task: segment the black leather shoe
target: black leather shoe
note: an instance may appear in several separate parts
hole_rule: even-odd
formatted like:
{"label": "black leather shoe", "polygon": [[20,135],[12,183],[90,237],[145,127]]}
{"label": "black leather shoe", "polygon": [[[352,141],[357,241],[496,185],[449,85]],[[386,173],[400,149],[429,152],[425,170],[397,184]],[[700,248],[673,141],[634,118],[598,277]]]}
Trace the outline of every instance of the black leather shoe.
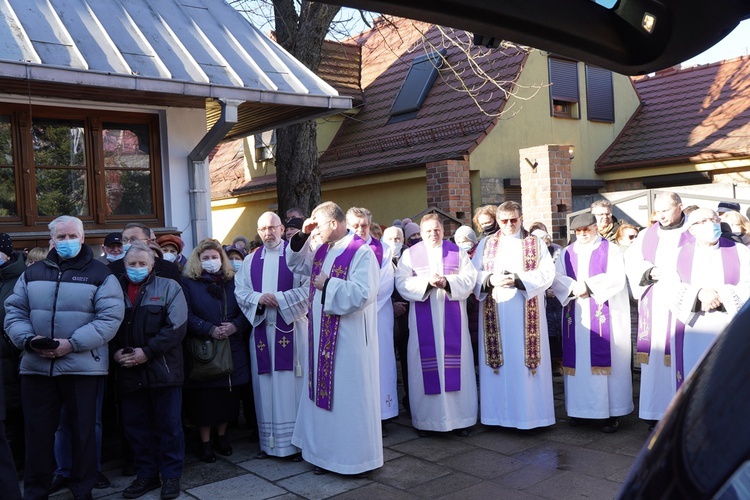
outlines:
{"label": "black leather shoe", "polygon": [[257,459],[264,460],[269,459],[269,455],[264,451],[260,451],[256,456]]}
{"label": "black leather shoe", "polygon": [[301,453],[297,453],[288,457],[289,461],[297,463],[302,462],[303,460]]}
{"label": "black leather shoe", "polygon": [[98,475],[97,481],[94,485],[95,490],[96,489],[104,489],[109,488],[111,484],[109,479],[102,473],[100,472]]}
{"label": "black leather shoe", "polygon": [[233,450],[230,444],[226,435],[221,436],[217,436],[215,445],[217,452],[224,456],[232,456]]}
{"label": "black leather shoe", "polygon": [[172,499],[177,498],[180,494],[180,478],[168,478],[164,479],[162,487],[160,496],[162,500]]}
{"label": "black leather shoe", "polygon": [[461,429],[457,429],[453,430],[453,434],[460,437],[467,437],[469,434],[469,430],[465,428]]}
{"label": "black leather shoe", "polygon": [[216,462],[216,457],[211,446],[210,442],[202,443],[201,441],[199,455],[199,459],[207,463],[212,463]]}
{"label": "black leather shoe", "polygon": [[619,428],[619,422],[617,418],[612,417],[612,418],[607,419],[605,425],[601,428],[602,432],[607,433],[612,433],[616,432]]}
{"label": "black leather shoe", "polygon": [[67,487],[70,478],[57,474],[56,473],[53,477],[49,492],[52,493],[56,492],[65,487]]}
{"label": "black leather shoe", "polygon": [[130,486],[123,491],[123,497],[130,499],[138,498],[150,491],[160,487],[161,483],[158,477],[151,478],[138,478],[133,481]]}
{"label": "black leather shoe", "polygon": [[568,422],[569,426],[574,427],[576,427],[581,426],[585,424],[585,421],[581,419],[573,417],[568,417]]}
{"label": "black leather shoe", "polygon": [[314,469],[314,475],[324,475],[329,473],[329,471],[325,469],[315,466]]}

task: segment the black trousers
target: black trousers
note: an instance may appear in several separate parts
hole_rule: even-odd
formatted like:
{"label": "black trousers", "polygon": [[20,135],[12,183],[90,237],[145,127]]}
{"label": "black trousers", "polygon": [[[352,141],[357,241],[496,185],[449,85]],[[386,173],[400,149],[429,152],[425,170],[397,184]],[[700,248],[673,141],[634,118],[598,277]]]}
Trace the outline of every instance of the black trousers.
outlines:
{"label": "black trousers", "polygon": [[96,407],[97,387],[103,376],[91,376],[71,375],[51,377],[47,376],[21,375],[22,404],[26,420],[25,425],[26,455],[24,477],[24,500],[47,499],[56,465],[54,454],[54,436],[59,423],[61,409],[65,406],[70,418],[72,434],[72,466],[69,486],[74,497],[90,493],[98,478],[95,428],[96,424]]}
{"label": "black trousers", "polygon": [[7,500],[18,500],[21,498],[20,491],[18,484],[18,478],[12,454],[8,442],[5,437],[5,426],[3,421],[0,421],[0,498]]}

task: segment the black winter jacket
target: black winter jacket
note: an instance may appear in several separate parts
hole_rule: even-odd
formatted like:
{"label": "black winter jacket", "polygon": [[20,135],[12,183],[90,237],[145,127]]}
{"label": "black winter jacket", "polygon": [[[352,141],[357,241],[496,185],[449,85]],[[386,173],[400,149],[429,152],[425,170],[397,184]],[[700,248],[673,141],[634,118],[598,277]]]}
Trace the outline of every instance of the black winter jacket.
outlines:
{"label": "black winter jacket", "polygon": [[117,334],[111,344],[111,353],[126,347],[141,347],[148,359],[147,363],[129,368],[123,368],[113,361],[112,366],[116,367],[116,381],[118,388],[126,392],[144,388],[168,387],[182,385],[184,377],[182,342],[187,330],[187,306],[181,286],[172,279],[158,277],[152,272],[141,286],[135,304],[131,304],[127,291],[129,282],[127,277],[120,277],[125,303],[125,317]]}

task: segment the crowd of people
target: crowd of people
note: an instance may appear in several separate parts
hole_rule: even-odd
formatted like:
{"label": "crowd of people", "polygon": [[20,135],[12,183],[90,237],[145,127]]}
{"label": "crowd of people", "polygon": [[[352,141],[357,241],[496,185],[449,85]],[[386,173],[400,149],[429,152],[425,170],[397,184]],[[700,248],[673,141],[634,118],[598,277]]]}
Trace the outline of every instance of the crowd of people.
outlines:
{"label": "crowd of people", "polygon": [[[406,218],[382,229],[367,208],[353,207],[345,212],[333,202],[322,203],[307,217],[301,209],[290,209],[283,218],[269,211],[258,218],[256,238],[237,237],[227,246],[211,238],[199,242],[186,258],[182,240],[176,235],[155,236],[149,228],[136,222],[106,236],[98,258],[86,243],[81,220],[63,215],[50,223],[50,248],[16,252],[8,235],[0,232],[0,323],[3,332],[0,407],[0,497],[20,498],[13,459],[25,451],[23,498],[36,499],[67,486],[75,498],[91,498],[92,489],[110,486],[101,470],[102,420],[110,407],[122,429],[123,472],[136,476],[122,496],[134,499],[161,487],[161,498],[177,498],[186,451],[185,427],[195,428],[197,456],[208,464],[233,453],[228,430],[242,410],[261,447],[257,459],[306,460],[316,472],[362,477],[383,465],[383,437],[388,435],[387,421],[406,411],[420,437],[449,432],[465,437],[476,423],[527,430],[554,425],[553,375],[562,376],[569,425],[597,424],[605,434],[618,431],[619,418],[634,411],[632,376],[633,347],[641,367],[639,415],[651,427],[664,415],[668,403],[724,327],[750,297],[749,223],[734,203],[722,202],[717,211],[704,207],[684,207],[677,193],[660,193],[654,201],[653,223],[644,230],[615,218],[610,201],[600,200],[570,222],[571,243],[557,245],[542,222],[525,223],[519,202],[477,208],[471,226],[460,226],[448,240],[439,215],[425,214],[418,224]],[[397,359],[400,363],[404,397],[398,399]]]}

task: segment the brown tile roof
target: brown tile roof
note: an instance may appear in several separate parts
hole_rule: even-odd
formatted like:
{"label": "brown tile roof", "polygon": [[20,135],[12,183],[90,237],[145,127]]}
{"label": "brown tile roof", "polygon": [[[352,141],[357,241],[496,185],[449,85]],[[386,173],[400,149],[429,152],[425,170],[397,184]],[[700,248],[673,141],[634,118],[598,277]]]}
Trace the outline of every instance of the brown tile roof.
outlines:
{"label": "brown tile roof", "polygon": [[[476,99],[493,115],[503,110],[507,98],[498,88],[486,84],[474,73],[466,56],[458,45],[451,43],[450,37],[468,37],[464,32],[445,29],[449,37],[443,40],[440,28],[434,25],[398,18],[389,18],[392,23],[384,22],[354,40],[362,45],[362,85],[364,92],[364,105],[357,115],[345,121],[329,148],[320,155],[320,166],[324,178],[329,178],[401,168],[447,158],[460,158],[470,153],[494,125],[496,118],[481,112],[470,95],[456,89],[462,85],[476,89]],[[460,78],[447,69],[442,70],[415,118],[397,123],[388,123],[391,107],[415,57],[425,54],[429,50],[422,41],[421,33],[425,33],[425,39],[436,48],[447,48],[446,58]],[[481,60],[481,70],[511,85],[518,79],[526,54],[514,49],[507,51],[475,48],[486,54]]]}
{"label": "brown tile roof", "polygon": [[362,90],[360,84],[361,58],[361,47],[355,43],[348,43],[325,40],[322,47],[320,65],[316,74],[338,91],[339,95],[353,98],[355,106],[361,105],[362,99]]}
{"label": "brown tile roof", "polygon": [[642,104],[613,144],[596,162],[597,172],[688,162],[693,163],[750,156],[750,57],[745,57],[680,70],[672,68],[648,77],[633,79]]}

